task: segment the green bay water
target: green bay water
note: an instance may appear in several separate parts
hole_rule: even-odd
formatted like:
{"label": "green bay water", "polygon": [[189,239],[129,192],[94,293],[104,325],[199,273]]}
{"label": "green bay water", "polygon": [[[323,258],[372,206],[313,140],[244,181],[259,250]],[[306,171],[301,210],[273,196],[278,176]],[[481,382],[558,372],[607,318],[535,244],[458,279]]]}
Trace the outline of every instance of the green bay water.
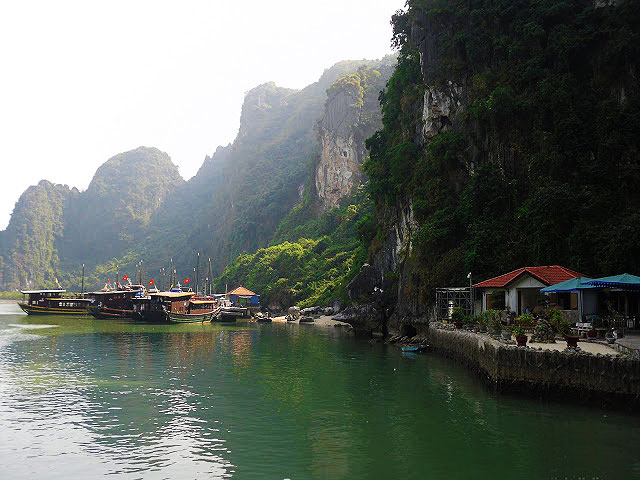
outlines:
{"label": "green bay water", "polygon": [[442,478],[621,479],[640,478],[640,418],[632,415],[493,393],[470,372],[434,354],[403,355],[398,348],[358,340],[336,329],[307,325],[269,324],[203,325],[145,325],[132,322],[65,317],[30,317],[20,314],[16,304],[0,303],[0,479],[80,479],[105,477],[155,479],[235,478],[240,479],[357,479]]}

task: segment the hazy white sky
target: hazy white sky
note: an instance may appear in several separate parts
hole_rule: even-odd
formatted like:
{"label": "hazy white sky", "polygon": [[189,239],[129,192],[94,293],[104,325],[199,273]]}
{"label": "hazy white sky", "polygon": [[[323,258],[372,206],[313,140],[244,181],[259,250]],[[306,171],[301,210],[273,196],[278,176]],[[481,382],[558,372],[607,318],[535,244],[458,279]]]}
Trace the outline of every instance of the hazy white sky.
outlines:
{"label": "hazy white sky", "polygon": [[324,69],[343,59],[379,58],[390,52],[390,15],[404,6],[405,0],[271,0],[212,0],[40,1],[23,0],[0,2],[0,229],[4,229],[20,193],[42,179],[86,189],[97,167],[115,154],[141,146],[154,146],[170,154],[186,180],[195,174],[206,155],[235,139],[244,92],[257,85],[272,80],[282,87],[300,88],[318,79]]}

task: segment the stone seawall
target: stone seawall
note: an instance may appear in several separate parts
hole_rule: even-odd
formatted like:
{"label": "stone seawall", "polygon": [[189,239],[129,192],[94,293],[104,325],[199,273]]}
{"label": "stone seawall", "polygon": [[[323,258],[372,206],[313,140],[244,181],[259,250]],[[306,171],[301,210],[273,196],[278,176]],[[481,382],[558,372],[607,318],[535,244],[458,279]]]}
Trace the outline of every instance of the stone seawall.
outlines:
{"label": "stone seawall", "polygon": [[640,360],[625,356],[599,355],[518,347],[504,344],[485,335],[476,334],[471,332],[438,328],[440,324],[432,324],[428,334],[428,342],[434,350],[463,363],[474,369],[500,391],[511,391],[548,397],[569,398],[585,403],[594,403],[615,407],[630,408],[640,407]]}

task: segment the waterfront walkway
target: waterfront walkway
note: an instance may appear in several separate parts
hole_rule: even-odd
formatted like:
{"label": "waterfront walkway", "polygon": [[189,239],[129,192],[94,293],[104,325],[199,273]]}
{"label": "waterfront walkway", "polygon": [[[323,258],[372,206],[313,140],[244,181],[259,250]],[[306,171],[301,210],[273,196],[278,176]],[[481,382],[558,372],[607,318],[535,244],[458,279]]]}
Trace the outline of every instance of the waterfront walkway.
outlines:
{"label": "waterfront walkway", "polygon": [[630,334],[628,333],[622,338],[616,340],[616,344],[619,351],[635,356],[640,356],[640,333],[635,332]]}

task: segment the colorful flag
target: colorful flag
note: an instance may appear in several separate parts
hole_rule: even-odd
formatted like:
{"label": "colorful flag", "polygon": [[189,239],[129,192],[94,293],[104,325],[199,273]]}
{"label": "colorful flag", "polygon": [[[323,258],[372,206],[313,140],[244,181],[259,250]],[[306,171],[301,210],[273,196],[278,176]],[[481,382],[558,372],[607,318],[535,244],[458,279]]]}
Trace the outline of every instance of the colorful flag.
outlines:
{"label": "colorful flag", "polygon": [[184,281],[185,285],[186,284],[190,282],[190,278],[186,278]]}
{"label": "colorful flag", "polygon": [[154,281],[152,280],[149,281],[149,286],[150,286],[154,285]]}
{"label": "colorful flag", "polygon": [[123,279],[122,277],[122,281],[127,281],[128,279],[127,275],[124,275]]}

